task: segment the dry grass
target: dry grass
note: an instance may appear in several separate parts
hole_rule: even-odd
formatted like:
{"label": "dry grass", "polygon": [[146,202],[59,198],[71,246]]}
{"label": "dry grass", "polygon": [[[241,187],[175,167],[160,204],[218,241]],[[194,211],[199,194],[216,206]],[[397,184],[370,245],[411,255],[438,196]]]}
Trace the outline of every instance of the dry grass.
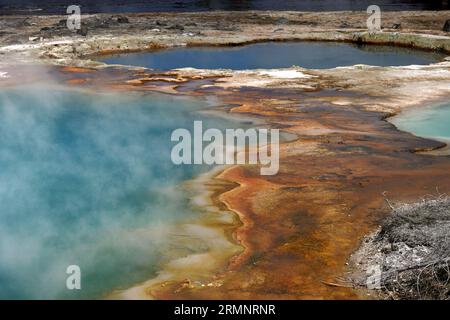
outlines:
{"label": "dry grass", "polygon": [[381,282],[382,290],[394,299],[450,299],[450,197],[443,195],[428,197],[417,203],[391,206],[393,213],[383,224],[380,231],[373,240],[374,244],[381,247],[380,251],[383,255],[381,268],[382,272]]}
{"label": "dry grass", "polygon": [[394,205],[387,201],[392,210],[392,214],[386,219],[377,233],[367,238],[360,248],[354,255],[359,275],[353,278],[358,286],[368,286],[371,275],[367,270],[379,270],[379,287],[377,291],[383,297],[393,299],[450,300],[450,197],[439,194],[435,196],[428,196],[418,203]]}

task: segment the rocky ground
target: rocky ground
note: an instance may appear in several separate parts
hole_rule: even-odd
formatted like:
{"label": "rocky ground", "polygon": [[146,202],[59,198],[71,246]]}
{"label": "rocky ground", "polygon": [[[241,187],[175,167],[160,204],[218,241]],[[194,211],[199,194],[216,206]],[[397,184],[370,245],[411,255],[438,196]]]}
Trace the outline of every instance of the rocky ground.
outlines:
{"label": "rocky ground", "polygon": [[[99,14],[82,16],[82,28],[75,33],[66,27],[66,16],[3,16],[0,21],[0,61],[9,60],[23,61],[32,60],[38,57],[44,61],[55,64],[90,64],[79,59],[93,54],[142,50],[175,45],[240,44],[253,41],[274,40],[339,40],[363,42],[390,43],[449,51],[448,41],[444,38],[449,34],[442,29],[450,14],[446,11],[428,12],[385,12],[382,17],[382,28],[386,32],[371,36],[367,34],[366,22],[368,15],[364,12],[317,13],[287,12],[237,12],[167,13],[130,14],[124,15]],[[90,61],[91,66],[99,65]]]}

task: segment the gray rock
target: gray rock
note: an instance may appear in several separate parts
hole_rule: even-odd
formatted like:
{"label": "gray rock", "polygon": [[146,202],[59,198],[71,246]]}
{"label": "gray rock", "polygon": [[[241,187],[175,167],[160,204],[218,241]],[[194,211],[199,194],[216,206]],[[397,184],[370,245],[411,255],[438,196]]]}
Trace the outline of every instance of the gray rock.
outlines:
{"label": "gray rock", "polygon": [[77,34],[84,36],[87,36],[88,32],[88,27],[86,25],[82,25],[78,31],[77,29]]}
{"label": "gray rock", "polygon": [[222,22],[218,22],[215,26],[216,31],[217,30],[226,31],[239,31],[241,30],[237,27],[230,24],[227,24]]}
{"label": "gray rock", "polygon": [[166,22],[157,20],[156,23],[157,26],[167,26],[167,23]]}
{"label": "gray rock", "polygon": [[179,24],[174,24],[176,25],[173,25],[167,28],[167,29],[174,30],[184,30],[184,26],[183,26]]}
{"label": "gray rock", "polygon": [[352,27],[349,23],[345,22],[341,23],[339,27],[342,28],[351,28]]}
{"label": "gray rock", "polygon": [[283,18],[280,18],[275,21],[275,25],[284,25],[289,23],[289,20],[287,18],[281,17]]}
{"label": "gray rock", "polygon": [[125,16],[121,15],[116,17],[118,23],[129,23],[129,19]]}
{"label": "gray rock", "polygon": [[29,21],[29,17],[25,18],[22,22],[22,25],[25,26],[31,26],[30,22]]}
{"label": "gray rock", "polygon": [[450,19],[446,20],[445,25],[444,23],[443,31],[448,32],[450,32]]}
{"label": "gray rock", "polygon": [[58,26],[66,26],[67,24],[67,19],[62,19],[55,25]]}

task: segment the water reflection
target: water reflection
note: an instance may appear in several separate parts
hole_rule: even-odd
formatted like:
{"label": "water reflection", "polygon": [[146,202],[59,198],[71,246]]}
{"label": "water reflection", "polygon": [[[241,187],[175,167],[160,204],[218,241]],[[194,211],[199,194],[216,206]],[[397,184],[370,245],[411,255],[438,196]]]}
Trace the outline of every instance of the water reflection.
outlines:
{"label": "water reflection", "polygon": [[192,67],[202,69],[235,69],[235,70],[264,68],[265,69],[290,67],[294,65],[306,68],[317,69],[363,64],[379,66],[396,66],[416,64],[428,64],[444,57],[442,54],[389,46],[360,46],[344,43],[320,42],[267,42],[236,47],[219,47],[179,48],[146,53],[135,53],[108,57],[102,60],[107,63],[115,64],[134,65],[158,69],[170,69],[186,67]]}

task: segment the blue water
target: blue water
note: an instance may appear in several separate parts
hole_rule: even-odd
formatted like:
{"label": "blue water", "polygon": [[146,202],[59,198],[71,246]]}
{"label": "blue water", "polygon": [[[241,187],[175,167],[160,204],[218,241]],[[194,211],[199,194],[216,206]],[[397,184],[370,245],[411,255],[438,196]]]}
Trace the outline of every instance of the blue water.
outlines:
{"label": "blue water", "polygon": [[318,42],[268,42],[235,47],[185,47],[151,52],[127,54],[107,57],[101,61],[112,64],[132,65],[164,70],[177,68],[190,67],[202,69],[217,69],[221,68],[238,70],[247,69],[258,69],[285,68],[295,65],[306,68],[319,69],[360,64],[379,66],[396,66],[416,64],[428,64],[443,58],[440,54],[409,49],[383,46],[360,46],[344,43]]}
{"label": "blue water", "polygon": [[[175,128],[192,128],[194,120],[204,120],[204,127],[234,127],[231,123],[195,112],[207,106],[198,101],[162,96],[143,96],[135,94],[89,94],[46,87],[0,89],[0,299],[97,298],[109,293],[115,288],[124,288],[153,276],[167,249],[172,224],[196,215],[189,207],[185,190],[178,186],[180,182],[208,169],[200,166],[174,166],[170,160],[171,143],[170,136]],[[82,291],[68,291],[65,286],[67,265],[80,265],[82,273]]]}
{"label": "blue water", "polygon": [[419,136],[439,139],[447,141],[450,141],[450,103],[433,107],[426,107],[407,111],[393,118],[392,121],[397,127],[403,130],[411,132]]}

